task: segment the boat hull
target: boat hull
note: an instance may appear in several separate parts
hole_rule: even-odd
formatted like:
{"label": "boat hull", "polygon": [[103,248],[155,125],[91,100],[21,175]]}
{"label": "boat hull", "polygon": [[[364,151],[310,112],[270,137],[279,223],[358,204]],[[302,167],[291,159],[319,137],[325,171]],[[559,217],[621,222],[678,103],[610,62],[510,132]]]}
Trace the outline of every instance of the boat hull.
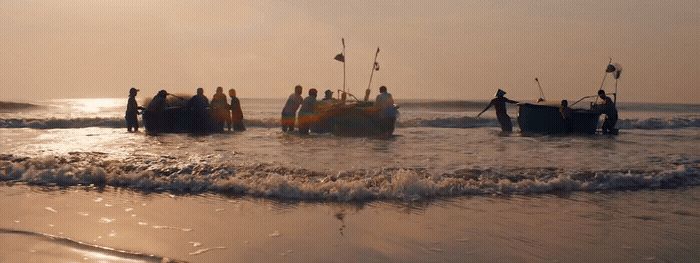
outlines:
{"label": "boat hull", "polygon": [[190,110],[184,107],[168,107],[161,113],[145,111],[143,113],[143,123],[147,132],[152,133],[215,133],[224,131],[224,124],[216,121],[212,112],[209,110],[198,112]]}
{"label": "boat hull", "polygon": [[599,119],[601,114],[597,111],[576,109],[571,111],[571,118],[565,121],[560,112],[558,107],[550,105],[545,105],[525,103],[520,103],[519,108],[518,123],[522,133],[547,134],[564,134],[568,133],[591,134],[595,134],[598,127]]}
{"label": "boat hull", "polygon": [[311,124],[311,132],[318,133],[331,133],[338,136],[360,137],[373,136],[389,136],[393,134],[396,121],[396,117],[386,117],[389,116],[396,116],[398,113],[398,107],[394,106],[393,113],[389,114],[380,111],[373,107],[371,103],[365,103],[361,104],[351,104],[347,105],[341,104],[328,107],[319,111],[318,116],[318,120]]}

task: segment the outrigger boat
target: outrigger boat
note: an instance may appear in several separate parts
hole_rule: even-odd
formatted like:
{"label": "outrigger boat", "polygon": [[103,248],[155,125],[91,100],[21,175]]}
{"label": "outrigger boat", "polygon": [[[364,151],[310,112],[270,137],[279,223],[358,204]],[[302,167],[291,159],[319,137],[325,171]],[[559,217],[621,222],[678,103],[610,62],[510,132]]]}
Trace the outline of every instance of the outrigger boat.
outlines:
{"label": "outrigger boat", "polygon": [[[541,98],[536,103],[518,103],[519,110],[517,119],[521,132],[527,134],[560,134],[567,133],[594,134],[598,131],[599,121],[602,111],[595,102],[591,102],[589,109],[572,109],[570,112],[570,119],[565,121],[560,111],[560,104],[546,101],[537,77],[536,80],[540,89]],[[609,63],[600,88],[602,90],[606,78],[608,74],[612,74],[615,81],[615,92],[607,95],[613,95],[615,103],[617,95],[617,83],[622,71],[621,65],[614,63]],[[598,97],[596,96],[585,96],[569,106],[571,107],[584,100]]]}

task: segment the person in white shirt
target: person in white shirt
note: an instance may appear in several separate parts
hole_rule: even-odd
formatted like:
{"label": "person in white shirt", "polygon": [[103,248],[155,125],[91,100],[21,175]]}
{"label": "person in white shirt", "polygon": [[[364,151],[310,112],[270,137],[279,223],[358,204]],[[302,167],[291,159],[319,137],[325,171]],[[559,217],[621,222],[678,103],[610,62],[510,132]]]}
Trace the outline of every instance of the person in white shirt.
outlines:
{"label": "person in white shirt", "polygon": [[390,136],[393,132],[395,127],[394,127],[398,113],[394,105],[394,101],[392,95],[387,92],[386,86],[381,86],[379,90],[380,94],[376,98],[374,106],[379,109],[380,116],[380,120],[381,130],[383,135]]}

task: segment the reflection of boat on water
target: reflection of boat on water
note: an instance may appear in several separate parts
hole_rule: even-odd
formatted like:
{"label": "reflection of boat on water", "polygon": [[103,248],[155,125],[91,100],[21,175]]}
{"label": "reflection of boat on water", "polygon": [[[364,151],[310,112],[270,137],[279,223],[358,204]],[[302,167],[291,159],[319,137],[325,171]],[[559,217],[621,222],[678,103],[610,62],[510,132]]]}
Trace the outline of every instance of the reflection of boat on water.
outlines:
{"label": "reflection of boat on water", "polygon": [[[340,136],[368,136],[389,135],[393,134],[396,118],[389,118],[386,113],[376,108],[372,102],[365,102],[361,101],[353,102],[342,102],[338,101],[333,103],[322,104],[317,107],[318,113],[310,125],[311,131],[315,133],[330,133]],[[398,106],[394,104],[393,114],[398,113]]]}
{"label": "reflection of boat on water", "polygon": [[[519,103],[518,122],[521,132],[533,134],[558,134],[567,133],[594,134],[597,132],[600,117],[603,111],[599,106],[592,102],[589,109],[570,109],[569,114],[569,118],[564,119],[560,110],[560,104],[555,104],[544,101],[544,95],[540,87],[540,93],[542,96],[538,102],[534,103]],[[601,84],[600,90],[603,90],[605,80],[608,74],[612,74],[615,81],[615,92],[610,94],[614,96],[615,103],[617,98],[617,81],[621,74],[622,69],[619,64],[613,63],[609,63],[606,69],[606,73]],[[596,96],[586,96],[571,104],[572,107],[576,104],[586,99],[599,98]],[[617,134],[617,129],[613,129],[612,134]],[[539,81],[536,77],[538,84],[539,86]]]}
{"label": "reflection of boat on water", "polygon": [[[570,119],[566,120],[563,118],[558,105],[539,103],[519,103],[518,122],[520,128],[523,133],[556,134],[559,133],[571,133],[594,134],[597,130],[599,119],[601,114],[598,110],[575,109],[571,111]],[[569,122],[569,126],[564,122]]]}

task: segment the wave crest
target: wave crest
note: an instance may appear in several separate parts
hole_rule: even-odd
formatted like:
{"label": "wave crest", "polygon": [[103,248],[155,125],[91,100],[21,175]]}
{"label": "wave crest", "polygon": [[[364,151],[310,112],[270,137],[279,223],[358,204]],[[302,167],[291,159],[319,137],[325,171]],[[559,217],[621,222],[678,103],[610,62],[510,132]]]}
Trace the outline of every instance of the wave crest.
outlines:
{"label": "wave crest", "polygon": [[241,165],[230,163],[211,164],[207,163],[183,163],[168,157],[160,157],[154,160],[132,157],[128,160],[109,160],[101,154],[83,153],[73,153],[69,156],[53,156],[33,158],[10,156],[0,156],[0,181],[27,183],[32,185],[59,186],[89,185],[122,187],[144,191],[168,191],[182,193],[196,193],[211,192],[291,200],[312,200],[355,201],[383,199],[417,200],[426,198],[490,194],[531,194],[559,192],[672,188],[700,185],[700,160],[681,160],[675,168],[663,170],[582,170],[570,171],[552,167],[536,168],[496,168],[462,169],[437,175],[421,169],[392,168],[388,169],[341,171],[337,173],[326,173],[261,163],[249,165]]}

